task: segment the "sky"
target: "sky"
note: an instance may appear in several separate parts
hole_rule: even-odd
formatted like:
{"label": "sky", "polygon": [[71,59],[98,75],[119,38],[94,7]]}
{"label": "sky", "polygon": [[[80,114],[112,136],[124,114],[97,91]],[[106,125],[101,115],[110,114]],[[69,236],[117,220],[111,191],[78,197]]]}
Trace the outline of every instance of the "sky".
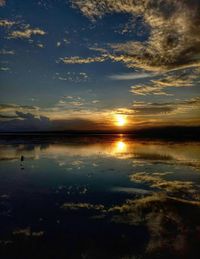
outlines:
{"label": "sky", "polygon": [[125,129],[129,130],[152,127],[177,125],[184,126],[200,126],[200,92],[199,88],[200,78],[200,0],[194,0],[67,0],[0,0],[0,131],[32,131],[65,130],[106,130]]}

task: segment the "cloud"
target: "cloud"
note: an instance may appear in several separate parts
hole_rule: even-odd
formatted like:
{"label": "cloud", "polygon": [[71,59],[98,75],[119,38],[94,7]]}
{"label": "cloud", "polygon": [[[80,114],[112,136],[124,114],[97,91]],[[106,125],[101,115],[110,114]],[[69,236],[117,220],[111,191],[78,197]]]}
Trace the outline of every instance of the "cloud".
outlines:
{"label": "cloud", "polygon": [[14,25],[15,23],[16,25],[16,22],[5,19],[1,20],[0,21],[0,27],[10,27]]}
{"label": "cloud", "polygon": [[[85,99],[79,96],[63,96],[54,106],[43,108],[35,106],[31,106],[12,104],[0,104],[0,131],[6,129],[10,131],[14,130],[15,124],[17,130],[25,130],[24,126],[29,130],[28,124],[35,130],[60,130],[114,130],[117,128],[114,126],[116,114],[122,114],[126,116],[128,121],[127,129],[136,129],[150,127],[172,125],[186,125],[190,126],[195,125],[199,125],[200,105],[200,98],[197,97],[189,99],[163,102],[135,102],[127,108],[120,107],[115,109],[101,108],[102,104],[100,100],[91,98]],[[39,121],[44,117],[47,123],[49,119],[49,123],[44,124],[45,120]]]}
{"label": "cloud", "polygon": [[174,72],[165,73],[163,76],[162,73],[159,79],[157,79],[151,80],[149,83],[145,84],[135,85],[131,86],[131,88],[130,92],[131,92],[137,95],[172,95],[172,94],[165,91],[167,89],[169,92],[170,88],[173,88],[190,87],[197,83],[199,78],[199,71],[198,71],[194,69],[184,69],[186,70],[181,70]]}
{"label": "cloud", "polygon": [[7,120],[1,121],[0,127],[0,131],[6,132],[31,131],[36,131],[51,130],[52,126],[51,121],[46,117],[45,116],[35,117],[36,116],[30,113],[25,113],[17,111],[16,110],[17,119]]}
{"label": "cloud", "polygon": [[39,108],[35,106],[22,105],[12,104],[0,104],[0,112],[5,112],[3,113],[11,112],[15,114],[16,111],[21,111],[26,112],[31,111],[32,113],[35,109],[36,112]]}
{"label": "cloud", "polygon": [[77,56],[73,56],[75,57],[70,57],[60,58],[61,61],[66,64],[86,64],[99,62],[103,62],[107,59],[104,56],[94,57],[81,58]]}
{"label": "cloud", "polygon": [[61,42],[57,42],[56,45],[58,47],[60,47],[61,46]]}
{"label": "cloud", "polygon": [[6,115],[0,114],[0,119],[9,119],[18,118],[18,116],[16,115]]}
{"label": "cloud", "polygon": [[136,115],[156,115],[165,114],[173,112],[173,111],[177,108],[172,105],[168,104],[165,105],[161,104],[146,103],[144,104],[138,104],[140,105],[133,104],[133,110]]}
{"label": "cloud", "polygon": [[34,115],[30,113],[25,113],[17,111],[16,110],[16,114],[19,118],[28,119],[34,119]]}
{"label": "cloud", "polygon": [[10,33],[10,37],[13,38],[19,38],[24,39],[22,38],[28,39],[32,37],[33,35],[37,35],[42,36],[46,34],[46,32],[38,28],[33,29],[28,27],[28,28],[23,29],[25,30],[19,30],[13,31]]}
{"label": "cloud", "polygon": [[166,180],[161,177],[166,175],[166,173],[164,174],[153,173],[139,172],[140,173],[135,173],[130,176],[131,181],[132,181],[140,183],[146,182],[144,183],[149,183],[152,188],[157,188],[162,190],[163,191],[175,193],[173,192],[189,192],[193,193],[197,190],[192,182],[188,181]]}
{"label": "cloud", "polygon": [[32,236],[36,237],[40,237],[44,235],[44,231],[40,231],[36,232],[32,231],[30,227],[25,228],[21,229],[19,228],[13,231],[13,235],[20,235],[29,237]]}
{"label": "cloud", "polygon": [[[197,238],[199,225],[196,215],[200,215],[200,201],[192,201],[169,196],[162,193],[155,193],[155,194],[133,200],[129,200],[122,205],[113,207],[110,211],[113,215],[113,221],[117,223],[121,223],[139,227],[147,230],[149,238],[142,251],[142,257],[149,258],[155,258],[159,254],[163,254],[172,255],[172,257],[190,257],[191,252],[198,249],[194,241]],[[188,210],[191,213],[187,213]]]}
{"label": "cloud", "polygon": [[78,83],[84,82],[88,81],[88,75],[84,72],[67,72],[65,73],[56,73],[54,79],[58,79],[58,80],[71,82]]}
{"label": "cloud", "polygon": [[44,48],[44,44],[40,43],[39,43],[36,45],[40,48]]}
{"label": "cloud", "polygon": [[[37,107],[31,106],[23,106],[12,104],[0,104],[0,132],[29,131],[34,131],[71,130],[96,130],[100,129],[105,128],[106,124],[105,121],[101,122],[94,120],[93,114],[84,107],[83,106],[82,99],[78,99],[81,97],[77,97],[76,100],[72,97],[69,102],[64,100],[59,101],[56,107],[45,109],[41,109]],[[89,104],[94,106],[94,103]],[[38,112],[40,115],[39,117]]]}
{"label": "cloud", "polygon": [[95,104],[99,103],[101,101],[99,100],[92,100],[92,103]]}
{"label": "cloud", "polygon": [[86,100],[83,98],[79,96],[63,96],[58,102],[55,106],[55,108],[64,110],[68,109],[72,114],[72,109],[75,111],[83,112],[84,111],[90,112],[95,110],[95,104],[99,103],[100,101],[96,99],[91,99],[89,98]]}
{"label": "cloud", "polygon": [[162,95],[169,96],[172,94],[169,94],[162,90],[164,88],[162,87],[157,87],[159,86],[155,87],[154,85],[150,86],[152,85],[137,85],[135,86],[131,86],[131,88],[130,92],[136,95],[143,95],[141,96],[150,95]]}
{"label": "cloud", "polygon": [[112,44],[110,46],[113,51],[113,58],[119,59],[128,66],[142,68],[151,71],[156,71],[171,70],[182,67],[200,66],[200,4],[199,0],[184,1],[180,0],[147,0],[141,1],[135,0],[131,1],[117,0],[105,0],[101,1],[95,0],[72,0],[73,6],[79,8],[84,15],[94,20],[98,17],[101,17],[109,13],[127,13],[133,16],[140,16],[149,27],[150,31],[150,36],[146,42],[138,42],[130,41],[126,43]]}
{"label": "cloud", "polygon": [[75,97],[69,96],[65,96],[67,97],[62,97],[61,101],[60,99],[59,101],[56,105],[56,107],[70,108],[75,107],[79,107],[84,105],[85,104],[85,100],[79,96],[73,96]]}
{"label": "cloud", "polygon": [[190,118],[192,113],[193,117],[194,115],[198,117],[200,113],[200,97],[195,97],[197,98],[193,98],[184,100],[179,100],[172,102],[142,102],[135,101],[130,108],[122,108],[117,110],[117,112],[126,115],[140,116],[138,117],[145,116],[159,116],[164,114],[165,116],[170,115],[184,114],[188,115],[188,113]]}
{"label": "cloud", "polygon": [[124,74],[118,74],[109,76],[110,79],[115,80],[135,80],[140,79],[152,77],[157,75],[150,73],[126,73]]}
{"label": "cloud", "polygon": [[7,5],[6,4],[6,0],[0,0],[0,7]]}
{"label": "cloud", "polygon": [[[99,109],[96,104],[99,103],[99,100],[93,99],[86,100],[79,96],[63,96],[55,105],[51,107],[43,108],[35,106],[20,105],[14,104],[0,104],[0,115],[1,113],[0,122],[0,130],[3,130],[3,127],[8,127],[10,129],[11,124],[16,122],[14,121],[7,122],[9,118],[17,118],[17,128],[24,130],[23,123],[21,122],[23,114],[27,114],[33,118],[38,120],[42,116],[49,118],[50,122],[49,129],[47,127],[45,130],[83,130],[95,130],[109,128],[110,111],[100,110]],[[31,122],[26,119],[27,124]]]}
{"label": "cloud", "polygon": [[8,67],[0,67],[0,71],[9,71],[11,69]]}
{"label": "cloud", "polygon": [[7,50],[4,49],[0,50],[0,55],[14,55],[15,53],[15,51],[13,50]]}
{"label": "cloud", "polygon": [[62,209],[77,210],[81,209],[94,210],[99,210],[103,211],[104,210],[104,206],[100,204],[99,205],[95,205],[88,203],[64,203],[61,207]]}
{"label": "cloud", "polygon": [[64,107],[68,106],[73,107],[73,106],[78,107],[82,106],[85,104],[83,102],[77,101],[66,102],[62,100],[60,102],[59,100],[58,106],[66,106]]}

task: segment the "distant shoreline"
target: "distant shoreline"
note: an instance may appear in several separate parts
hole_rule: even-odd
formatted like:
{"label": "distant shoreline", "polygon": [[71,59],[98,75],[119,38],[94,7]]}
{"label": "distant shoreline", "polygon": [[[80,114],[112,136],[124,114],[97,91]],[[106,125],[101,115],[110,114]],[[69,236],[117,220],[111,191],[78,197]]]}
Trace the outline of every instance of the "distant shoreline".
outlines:
{"label": "distant shoreline", "polygon": [[20,137],[29,138],[35,137],[50,138],[59,138],[68,136],[72,137],[85,136],[89,137],[90,136],[116,136],[125,135],[130,138],[141,139],[156,139],[189,140],[200,140],[200,127],[189,127],[174,126],[170,127],[162,127],[141,129],[132,131],[77,131],[39,131],[30,132],[32,131],[20,132],[0,132],[0,138],[16,138]]}

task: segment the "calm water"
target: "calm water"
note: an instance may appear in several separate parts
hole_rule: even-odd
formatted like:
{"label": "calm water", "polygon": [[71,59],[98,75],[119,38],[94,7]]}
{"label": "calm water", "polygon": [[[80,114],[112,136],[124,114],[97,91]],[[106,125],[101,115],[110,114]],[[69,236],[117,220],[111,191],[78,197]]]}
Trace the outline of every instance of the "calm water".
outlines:
{"label": "calm water", "polygon": [[188,258],[199,258],[200,248],[200,142],[183,143],[135,140],[125,136],[118,136],[111,136],[65,137],[57,139],[31,138],[21,138],[9,140],[1,139],[0,146],[0,258],[117,258]]}

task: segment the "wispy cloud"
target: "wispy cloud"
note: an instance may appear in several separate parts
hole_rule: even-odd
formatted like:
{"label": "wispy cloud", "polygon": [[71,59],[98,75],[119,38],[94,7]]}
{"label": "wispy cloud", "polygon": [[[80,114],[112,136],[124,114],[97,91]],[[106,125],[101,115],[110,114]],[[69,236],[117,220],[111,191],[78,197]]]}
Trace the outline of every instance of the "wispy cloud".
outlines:
{"label": "wispy cloud", "polygon": [[46,33],[45,31],[39,28],[31,28],[28,26],[29,27],[22,30],[16,30],[11,32],[10,34],[10,38],[19,38],[24,39],[22,38],[28,39],[32,37],[34,35],[44,36]]}
{"label": "wispy cloud", "polygon": [[189,69],[184,69],[186,70],[182,70],[174,72],[166,73],[162,75],[161,74],[159,79],[157,79],[151,80],[149,83],[136,85],[131,86],[131,88],[130,92],[134,93],[136,95],[144,95],[142,96],[149,95],[164,95],[169,96],[173,94],[167,92],[172,88],[190,87],[193,86],[195,82],[199,79],[199,71],[198,71],[194,69],[193,70]]}
{"label": "wispy cloud", "polygon": [[13,50],[9,50],[4,49],[0,50],[0,55],[14,55],[15,53],[15,51]]}
{"label": "wispy cloud", "polygon": [[100,62],[104,62],[106,58],[104,56],[94,57],[81,58],[77,56],[73,56],[75,57],[70,57],[60,58],[61,61],[66,64],[86,64]]}
{"label": "wispy cloud", "polygon": [[87,203],[65,203],[60,207],[63,209],[68,210],[66,209],[71,210],[78,210],[82,209],[93,210],[102,210],[100,211],[104,210],[104,206],[100,204],[99,205]]}
{"label": "wispy cloud", "polygon": [[[149,239],[141,256],[145,256],[154,258],[156,254],[161,253],[166,254],[170,251],[173,256],[178,257],[186,254],[190,256],[190,252],[194,250],[193,239],[194,241],[197,233],[196,228],[199,224],[196,215],[200,213],[200,202],[198,201],[184,199],[162,193],[154,193],[151,195],[147,195],[138,199],[127,200],[124,204],[111,208],[110,210],[113,214],[113,220],[117,223],[121,223],[144,228],[148,231]],[[179,231],[169,231],[169,229],[175,229]],[[190,211],[190,213],[183,213],[183,211]],[[183,193],[187,196],[188,190]]]}
{"label": "wispy cloud", "polygon": [[0,7],[5,5],[6,4],[6,0],[0,0]]}
{"label": "wispy cloud", "polygon": [[168,102],[139,102],[135,101],[132,106],[131,108],[127,109],[124,110],[124,114],[132,114],[136,116],[138,115],[141,116],[153,115],[153,116],[165,114],[165,116],[170,115],[179,114],[184,114],[188,116],[189,117],[195,116],[197,117],[197,119],[200,114],[200,97],[195,97],[197,98],[193,98],[184,100],[179,100]]}
{"label": "wispy cloud", "polygon": [[11,21],[6,19],[2,19],[1,21],[0,19],[0,27],[10,27],[16,24],[16,22],[15,21]]}
{"label": "wispy cloud", "polygon": [[58,80],[71,82],[78,83],[84,82],[88,81],[89,77],[88,77],[87,73],[83,72],[74,72],[58,73],[58,71],[55,75],[54,79],[58,79]]}
{"label": "wispy cloud", "polygon": [[144,182],[149,183],[152,188],[157,188],[167,192],[180,192],[180,191],[184,192],[191,191],[189,192],[193,192],[195,191],[195,187],[193,183],[189,181],[180,181],[174,180],[172,181],[164,179],[163,175],[164,176],[168,174],[167,173],[163,174],[155,173],[151,173],[151,174],[144,172],[137,172],[139,173],[135,173],[130,176],[131,181],[140,182],[140,183]]}
{"label": "wispy cloud", "polygon": [[131,88],[130,92],[136,95],[146,96],[147,95],[160,95],[169,96],[172,94],[166,93],[167,92],[163,91],[163,87],[151,85],[137,85],[135,86],[131,86]]}
{"label": "wispy cloud", "polygon": [[149,78],[155,76],[156,76],[156,74],[148,73],[124,73],[126,74],[122,74],[110,75],[109,78],[113,80],[136,80],[145,78]]}
{"label": "wispy cloud", "polygon": [[118,13],[129,13],[134,17],[137,15],[142,16],[144,20],[149,26],[151,30],[149,39],[144,43],[131,41],[126,43],[112,44],[111,47],[114,51],[114,55],[120,56],[122,62],[126,63],[129,67],[138,67],[150,70],[155,70],[159,71],[179,67],[193,66],[195,64],[199,66],[200,62],[200,49],[199,45],[200,39],[200,22],[199,15],[200,5],[199,1],[182,1],[176,0],[172,2],[171,0],[164,1],[148,0],[142,1],[104,0],[100,2],[96,0],[72,0],[74,6],[79,8],[84,14],[93,20],[106,14],[115,12]]}
{"label": "wispy cloud", "polygon": [[44,44],[40,43],[39,43],[36,45],[40,48],[44,48]]}
{"label": "wispy cloud", "polygon": [[0,71],[10,71],[10,68],[8,67],[3,66],[5,67],[0,67]]}

